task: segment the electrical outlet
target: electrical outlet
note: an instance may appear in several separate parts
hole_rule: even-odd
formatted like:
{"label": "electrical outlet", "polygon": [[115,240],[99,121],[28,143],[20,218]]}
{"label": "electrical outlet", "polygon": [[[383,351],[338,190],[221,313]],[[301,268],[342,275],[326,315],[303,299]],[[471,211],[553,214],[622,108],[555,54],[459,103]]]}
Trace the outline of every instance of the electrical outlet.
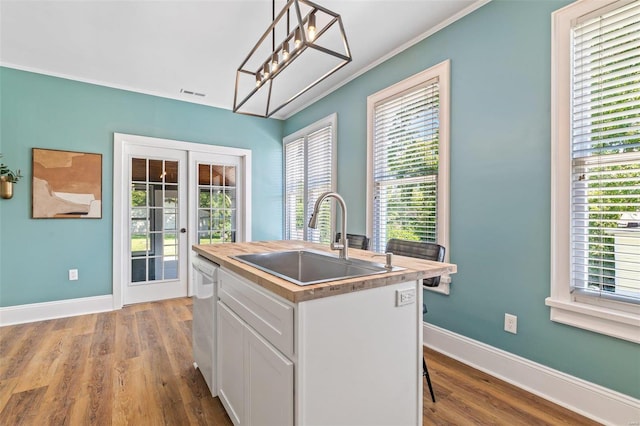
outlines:
{"label": "electrical outlet", "polygon": [[416,298],[416,292],[414,288],[408,288],[410,289],[396,290],[396,306],[402,306],[414,303]]}
{"label": "electrical outlet", "polygon": [[513,334],[517,334],[517,316],[511,314],[505,313],[504,324],[504,330],[508,332]]}
{"label": "electrical outlet", "polygon": [[71,282],[72,281],[78,280],[78,269],[70,269],[68,272],[68,278]]}

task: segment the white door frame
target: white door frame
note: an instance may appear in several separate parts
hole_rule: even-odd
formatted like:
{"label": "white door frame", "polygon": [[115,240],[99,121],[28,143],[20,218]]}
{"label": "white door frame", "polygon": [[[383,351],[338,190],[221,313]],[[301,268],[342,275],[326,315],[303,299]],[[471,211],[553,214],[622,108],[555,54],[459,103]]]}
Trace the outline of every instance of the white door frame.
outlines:
{"label": "white door frame", "polygon": [[[173,149],[187,151],[189,159],[199,153],[238,156],[241,160],[242,173],[244,177],[240,183],[242,189],[239,201],[243,208],[238,210],[237,226],[238,232],[237,241],[251,241],[251,150],[150,137],[118,133],[114,133],[113,188],[113,231],[112,235],[113,251],[113,280],[112,284],[113,298],[113,309],[121,309],[123,305],[123,286],[129,284],[125,266],[129,255],[128,251],[123,249],[127,243],[125,236],[129,213],[127,209],[128,203],[128,194],[127,187],[130,178],[125,175],[127,169],[126,146],[137,146]],[[187,184],[188,222],[190,227],[193,222],[190,217],[196,210],[193,203],[197,202],[197,182],[195,178],[196,174],[189,171]],[[192,275],[191,267],[187,267],[188,295],[193,294]],[[195,242],[195,235],[192,229],[188,229],[188,247],[192,247]],[[193,254],[192,250],[188,250],[188,262],[190,266]],[[188,161],[190,167],[191,161]]]}

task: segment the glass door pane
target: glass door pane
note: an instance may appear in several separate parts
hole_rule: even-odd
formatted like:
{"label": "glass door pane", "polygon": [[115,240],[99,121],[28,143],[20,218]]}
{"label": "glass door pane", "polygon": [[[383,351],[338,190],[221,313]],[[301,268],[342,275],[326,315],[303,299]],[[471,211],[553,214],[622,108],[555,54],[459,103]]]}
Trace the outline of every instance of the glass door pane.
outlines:
{"label": "glass door pane", "polygon": [[198,196],[198,215],[197,244],[210,244],[236,241],[237,211],[237,166],[198,162],[197,166]]}
{"label": "glass door pane", "polygon": [[145,158],[131,158],[131,202],[130,221],[131,239],[130,243],[131,283],[146,283],[157,281],[173,280],[179,278],[179,255],[178,244],[179,240],[178,169],[178,161],[149,159]]}

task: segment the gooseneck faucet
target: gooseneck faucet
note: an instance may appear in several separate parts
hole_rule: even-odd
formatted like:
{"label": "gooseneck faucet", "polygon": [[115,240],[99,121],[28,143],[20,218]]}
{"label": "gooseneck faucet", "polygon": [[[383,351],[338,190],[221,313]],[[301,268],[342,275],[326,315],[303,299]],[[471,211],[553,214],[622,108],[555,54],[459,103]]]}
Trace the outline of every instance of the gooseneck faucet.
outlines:
{"label": "gooseneck faucet", "polygon": [[308,226],[313,229],[317,228],[317,219],[321,203],[328,198],[335,198],[338,202],[341,208],[342,217],[341,230],[341,235],[339,243],[331,242],[331,250],[339,250],[339,257],[342,259],[348,259],[348,241],[346,232],[347,224],[347,208],[344,200],[337,192],[325,192],[319,196],[315,203],[314,209],[311,215]]}

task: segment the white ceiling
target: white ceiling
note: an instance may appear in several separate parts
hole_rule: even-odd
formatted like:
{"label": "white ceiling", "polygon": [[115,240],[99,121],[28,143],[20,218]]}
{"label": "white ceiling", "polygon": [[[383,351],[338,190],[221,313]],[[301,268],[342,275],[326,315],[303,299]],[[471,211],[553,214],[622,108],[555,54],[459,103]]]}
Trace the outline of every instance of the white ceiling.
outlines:
{"label": "white ceiling", "polygon": [[[227,109],[232,109],[236,69],[271,23],[272,1],[265,0],[154,1],[150,0],[102,1],[77,0],[59,1],[0,0],[0,64],[5,66]],[[284,119],[390,56],[481,5],[488,0],[316,0],[319,4],[341,15],[353,58],[352,62],[273,116]],[[206,94],[202,97],[181,93],[181,89]],[[276,0],[276,13],[285,5],[284,0]]]}

